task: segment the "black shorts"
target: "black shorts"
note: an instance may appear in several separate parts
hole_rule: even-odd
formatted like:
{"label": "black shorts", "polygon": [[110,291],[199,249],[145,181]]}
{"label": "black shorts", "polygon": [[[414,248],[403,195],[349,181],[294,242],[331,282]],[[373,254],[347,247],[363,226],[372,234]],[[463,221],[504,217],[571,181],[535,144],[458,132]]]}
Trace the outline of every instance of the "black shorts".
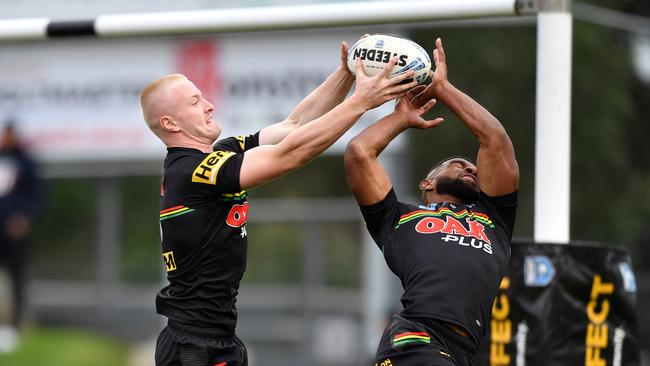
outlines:
{"label": "black shorts", "polygon": [[247,366],[247,352],[245,347],[241,340],[235,336],[228,338],[213,338],[193,335],[171,327],[169,325],[161,331],[158,337],[155,354],[155,362],[156,366]]}
{"label": "black shorts", "polygon": [[463,336],[458,335],[454,336],[451,328],[447,331],[444,324],[439,324],[443,327],[436,330],[398,315],[394,315],[382,335],[375,359],[375,366],[473,366],[475,352],[468,345],[470,341],[456,338]]}

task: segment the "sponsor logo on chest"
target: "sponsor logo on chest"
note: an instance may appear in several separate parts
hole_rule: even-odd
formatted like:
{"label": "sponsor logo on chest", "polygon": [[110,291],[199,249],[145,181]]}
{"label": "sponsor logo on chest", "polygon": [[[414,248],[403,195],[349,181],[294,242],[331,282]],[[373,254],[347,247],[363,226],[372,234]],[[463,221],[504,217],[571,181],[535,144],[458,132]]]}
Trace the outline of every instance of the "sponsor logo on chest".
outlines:
{"label": "sponsor logo on chest", "polygon": [[240,236],[243,238],[247,236],[246,224],[248,215],[248,202],[244,200],[243,204],[234,204],[231,208],[227,216],[226,220],[226,224],[234,228],[241,228]]}
{"label": "sponsor logo on chest", "polygon": [[420,234],[428,235],[431,234],[445,234],[440,239],[447,243],[454,243],[458,245],[477,249],[481,249],[488,254],[492,254],[492,244],[486,232],[486,226],[494,229],[494,225],[488,216],[482,213],[465,210],[459,212],[455,212],[445,207],[442,207],[437,210],[418,210],[402,216],[401,217],[396,228],[407,222],[416,221],[414,230]]}

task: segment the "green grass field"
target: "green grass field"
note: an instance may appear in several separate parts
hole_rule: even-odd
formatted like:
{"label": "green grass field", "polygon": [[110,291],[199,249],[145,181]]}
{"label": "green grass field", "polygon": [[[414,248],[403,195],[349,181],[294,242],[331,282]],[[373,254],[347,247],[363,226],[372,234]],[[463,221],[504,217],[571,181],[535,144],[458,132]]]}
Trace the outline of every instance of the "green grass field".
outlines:
{"label": "green grass field", "polygon": [[0,365],[13,366],[33,366],[37,365],[60,366],[104,366],[127,365],[127,346],[112,338],[84,331],[76,330],[35,328],[26,330],[22,336],[18,348],[10,354],[0,354]]}

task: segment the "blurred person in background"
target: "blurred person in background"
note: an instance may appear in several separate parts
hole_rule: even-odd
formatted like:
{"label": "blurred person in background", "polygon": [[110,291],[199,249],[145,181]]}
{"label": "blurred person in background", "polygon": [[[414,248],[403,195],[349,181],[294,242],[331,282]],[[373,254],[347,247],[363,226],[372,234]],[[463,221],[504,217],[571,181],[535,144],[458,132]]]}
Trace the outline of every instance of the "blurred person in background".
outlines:
{"label": "blurred person in background", "polygon": [[169,284],[159,292],[156,300],[157,312],[168,318],[168,323],[158,336],[155,358],[156,365],[211,366],[230,366],[247,365],[247,350],[235,333],[237,314],[235,305],[240,281],[246,268],[248,203],[246,190],[263,184],[303,166],[327,149],[367,111],[402,95],[417,82],[398,84],[414,75],[412,71],[390,79],[386,76],[397,60],[397,56],[387,65],[384,72],[371,77],[364,75],[360,59],[357,63],[356,87],[353,94],[344,101],[355,80],[347,67],[347,45],[343,43],[341,49],[341,65],[317,88],[297,105],[284,121],[271,125],[252,135],[226,138],[215,142],[221,134],[220,124],[212,119],[213,105],[203,97],[200,90],[182,74],[168,75],[149,84],[142,92],[141,103],[144,119],[151,130],[167,147],[168,153],[164,162],[160,218],[163,259]]}
{"label": "blurred person in background", "polygon": [[[375,358],[376,365],[417,366],[428,365],[471,366],[489,322],[492,304],[509,261],[510,245],[516,210],[519,173],[512,143],[501,123],[479,104],[448,82],[445,56],[441,40],[437,39],[433,55],[436,67],[428,87],[417,87],[399,100],[394,112],[365,129],[349,143],[344,156],[345,168],[350,187],[359,204],[369,232],[383,253],[389,268],[400,278],[404,291],[402,298],[403,311],[393,316],[384,331]],[[478,140],[479,148],[475,166],[469,159],[458,157],[448,158],[433,167],[419,185],[423,204],[409,204],[398,201],[389,176],[378,160],[378,156],[397,135],[410,128],[426,129],[439,125],[443,119],[426,120],[421,117],[435,102],[435,97],[451,110]]]}
{"label": "blurred person in background", "polygon": [[16,347],[18,340],[18,332],[22,324],[25,308],[25,291],[28,248],[28,238],[33,226],[33,221],[40,205],[40,184],[35,165],[32,159],[20,142],[14,122],[8,122],[4,124],[0,140],[0,266],[8,271],[11,284],[11,317],[8,325],[1,322],[5,319],[0,319],[0,352],[8,352]]}

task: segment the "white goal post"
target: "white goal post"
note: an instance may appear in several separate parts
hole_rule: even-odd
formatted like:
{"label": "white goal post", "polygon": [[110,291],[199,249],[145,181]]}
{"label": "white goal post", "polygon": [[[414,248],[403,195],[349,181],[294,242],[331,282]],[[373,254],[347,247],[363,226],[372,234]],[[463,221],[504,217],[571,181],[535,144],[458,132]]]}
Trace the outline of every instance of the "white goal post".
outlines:
{"label": "white goal post", "polygon": [[192,34],[200,34],[222,32],[254,31],[376,24],[401,23],[447,19],[505,16],[532,12],[535,8],[535,2],[531,0],[409,0],[405,1],[380,1],[257,7],[146,13],[100,15],[94,19],[87,20],[53,21],[47,18],[35,18],[0,20],[0,42],[10,42],[45,39],[50,37],[94,36],[101,37],[123,37]]}

